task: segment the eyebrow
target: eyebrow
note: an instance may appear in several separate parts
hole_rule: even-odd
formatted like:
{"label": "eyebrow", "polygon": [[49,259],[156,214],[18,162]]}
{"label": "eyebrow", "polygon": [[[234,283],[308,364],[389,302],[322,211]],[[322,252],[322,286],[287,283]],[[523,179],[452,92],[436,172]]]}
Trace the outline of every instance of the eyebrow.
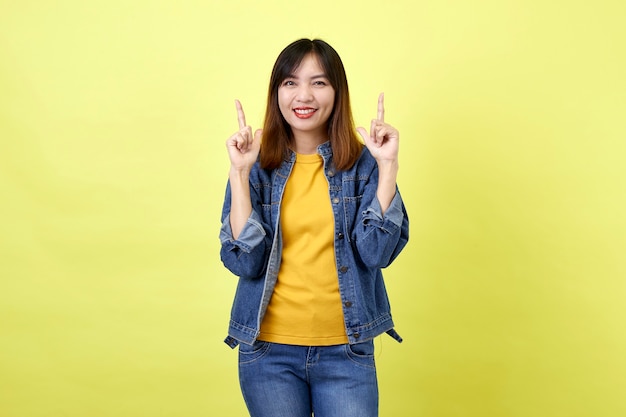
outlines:
{"label": "eyebrow", "polygon": [[[325,73],[321,73],[323,74],[314,75],[309,78],[311,79],[326,78],[326,79],[328,78],[326,74]],[[292,78],[295,79],[299,79],[295,74],[291,74],[286,77],[286,79]]]}

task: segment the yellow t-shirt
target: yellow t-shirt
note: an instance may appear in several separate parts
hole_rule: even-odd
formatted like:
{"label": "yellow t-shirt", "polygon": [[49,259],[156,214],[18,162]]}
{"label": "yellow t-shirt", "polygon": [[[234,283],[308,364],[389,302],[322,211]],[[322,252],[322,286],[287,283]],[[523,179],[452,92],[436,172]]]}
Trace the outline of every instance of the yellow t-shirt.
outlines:
{"label": "yellow t-shirt", "polygon": [[348,343],[344,322],[338,284],[334,248],[334,218],[330,201],[327,181],[324,175],[322,157],[317,154],[307,155],[297,154],[295,163],[289,179],[286,184],[281,205],[281,218],[280,223],[283,240],[282,260],[276,285],[260,330],[259,340],[277,343],[310,346],[324,346]]}

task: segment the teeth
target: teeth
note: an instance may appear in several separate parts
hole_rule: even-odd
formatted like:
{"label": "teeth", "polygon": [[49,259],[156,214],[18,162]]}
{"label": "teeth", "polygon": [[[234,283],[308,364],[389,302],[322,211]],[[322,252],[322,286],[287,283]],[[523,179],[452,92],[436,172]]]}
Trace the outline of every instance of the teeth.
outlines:
{"label": "teeth", "polygon": [[312,113],[316,110],[314,109],[294,109],[294,111],[298,114],[304,115]]}

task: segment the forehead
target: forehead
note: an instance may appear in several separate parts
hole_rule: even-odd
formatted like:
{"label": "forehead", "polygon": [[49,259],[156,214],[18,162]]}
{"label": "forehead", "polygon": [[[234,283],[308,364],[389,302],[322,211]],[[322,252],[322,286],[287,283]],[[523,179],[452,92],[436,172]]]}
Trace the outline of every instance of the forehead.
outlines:
{"label": "forehead", "polygon": [[295,67],[291,74],[296,76],[305,75],[312,75],[310,74],[319,75],[325,75],[325,71],[320,62],[318,56],[313,53],[310,53],[303,57],[302,61]]}

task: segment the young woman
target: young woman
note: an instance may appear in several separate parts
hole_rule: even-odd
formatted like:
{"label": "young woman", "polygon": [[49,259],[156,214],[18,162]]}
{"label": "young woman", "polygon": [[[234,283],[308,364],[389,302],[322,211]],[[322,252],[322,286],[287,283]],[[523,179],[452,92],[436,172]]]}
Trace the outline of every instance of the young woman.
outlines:
{"label": "young woman", "polygon": [[396,185],[399,132],[384,121],[384,95],[379,96],[377,118],[372,121],[369,132],[358,127],[365,146],[358,140],[352,117],[345,69],[337,52],[323,40],[300,39],[287,46],[278,57],[271,74],[264,128],[255,132],[246,123],[242,105],[236,100],[239,128],[226,142],[231,165],[222,216],[221,241],[221,258],[226,267],[239,277],[226,343],[233,347],[239,345],[239,379],[244,398],[251,416],[260,417],[363,417],[378,416],[378,395],[373,338],[384,332],[401,341],[394,329],[381,270],[393,261],[408,241],[408,217]]}

